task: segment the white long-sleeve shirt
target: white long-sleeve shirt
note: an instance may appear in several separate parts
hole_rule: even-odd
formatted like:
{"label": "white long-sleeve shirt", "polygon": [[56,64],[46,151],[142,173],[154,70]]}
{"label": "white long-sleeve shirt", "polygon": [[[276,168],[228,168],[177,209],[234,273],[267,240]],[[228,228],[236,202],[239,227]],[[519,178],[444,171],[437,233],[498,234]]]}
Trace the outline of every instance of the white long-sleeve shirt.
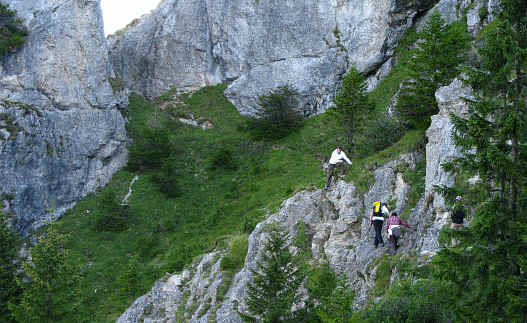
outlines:
{"label": "white long-sleeve shirt", "polygon": [[349,159],[344,152],[345,151],[338,152],[338,149],[335,149],[332,153],[330,158],[329,163],[334,165],[339,163],[343,161],[341,160],[345,160],[350,166],[352,163]]}

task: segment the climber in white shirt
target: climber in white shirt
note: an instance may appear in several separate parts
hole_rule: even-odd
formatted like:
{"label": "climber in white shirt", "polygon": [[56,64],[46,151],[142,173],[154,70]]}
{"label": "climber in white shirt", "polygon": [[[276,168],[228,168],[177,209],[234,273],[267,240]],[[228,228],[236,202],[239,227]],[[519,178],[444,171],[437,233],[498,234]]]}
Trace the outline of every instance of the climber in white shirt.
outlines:
{"label": "climber in white shirt", "polygon": [[335,171],[339,166],[343,165],[344,161],[350,165],[352,165],[352,163],[343,151],[341,146],[338,146],[332,153],[329,162],[328,172],[327,177],[325,189],[326,190],[330,187],[331,181]]}

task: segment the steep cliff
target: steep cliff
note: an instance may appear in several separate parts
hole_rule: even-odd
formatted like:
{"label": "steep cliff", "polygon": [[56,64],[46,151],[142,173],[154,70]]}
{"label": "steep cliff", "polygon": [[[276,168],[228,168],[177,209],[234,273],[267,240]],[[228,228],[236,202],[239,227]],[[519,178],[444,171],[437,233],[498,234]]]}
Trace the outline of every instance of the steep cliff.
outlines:
{"label": "steep cliff", "polygon": [[[427,134],[426,156],[421,152],[404,154],[373,171],[374,182],[367,193],[359,194],[355,184],[340,181],[326,193],[320,190],[304,190],[283,202],[278,212],[259,224],[249,237],[249,246],[243,269],[236,274],[232,280],[221,270],[220,263],[226,251],[218,250],[206,255],[180,274],[166,277],[157,282],[152,291],[140,298],[119,318],[118,322],[138,322],[145,320],[174,322],[180,320],[195,322],[242,322],[238,312],[246,310],[244,301],[247,294],[247,283],[252,280],[251,268],[255,269],[267,237],[267,229],[270,224],[276,224],[293,238],[297,235],[299,223],[305,225],[313,259],[320,261],[327,259],[335,270],[345,273],[357,295],[355,302],[358,307],[364,306],[371,298],[373,289],[379,288],[377,273],[380,258],[389,251],[387,247],[375,249],[373,245],[373,232],[368,221],[369,207],[374,200],[389,201],[399,213],[405,213],[412,230],[407,230],[403,238],[398,252],[406,256],[413,255],[418,262],[426,261],[439,250],[438,236],[443,227],[449,223],[448,208],[440,197],[433,190],[433,184],[453,185],[453,178],[441,169],[440,164],[456,156],[459,152],[450,139],[451,125],[449,113],[463,114],[467,108],[463,98],[472,95],[458,79],[451,84],[437,91],[436,96],[441,112],[434,117]],[[405,172],[415,170],[421,163],[426,163],[422,192],[411,186],[419,184],[405,181]],[[412,190],[421,196],[409,206],[409,195]],[[398,278],[398,273],[396,269],[391,272],[390,282]]]}
{"label": "steep cliff", "polygon": [[[191,90],[210,84],[221,82],[232,82],[225,94],[242,114],[253,114],[257,96],[287,82],[298,90],[301,108],[306,115],[321,113],[331,104],[341,77],[352,64],[365,73],[374,72],[389,59],[399,38],[413,23],[415,17],[432,5],[434,1],[363,0],[359,1],[325,0],[295,1],[260,1],[254,0],[214,1],[164,0],[156,10],[133,23],[127,28],[110,37],[111,61],[116,72],[132,90],[153,98],[172,88]],[[371,81],[378,81],[378,76]]]}
{"label": "steep cliff", "polygon": [[4,211],[14,217],[14,228],[23,234],[49,220],[48,208],[55,210],[55,215],[61,215],[64,211],[96,188],[108,182],[112,174],[125,163],[127,158],[125,122],[117,108],[122,103],[108,81],[113,74],[108,57],[107,46],[103,31],[102,13],[99,0],[77,1],[42,0],[34,1],[8,0],[7,4],[22,18],[29,32],[25,45],[18,52],[2,58],[0,66],[0,186]]}

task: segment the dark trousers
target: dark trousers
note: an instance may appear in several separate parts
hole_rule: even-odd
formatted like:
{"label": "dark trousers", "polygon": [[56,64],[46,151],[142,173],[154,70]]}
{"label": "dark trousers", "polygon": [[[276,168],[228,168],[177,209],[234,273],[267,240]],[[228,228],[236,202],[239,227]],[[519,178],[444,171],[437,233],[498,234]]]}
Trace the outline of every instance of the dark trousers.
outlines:
{"label": "dark trousers", "polygon": [[326,182],[326,189],[330,187],[332,180],[332,178],[338,176],[334,173],[338,173],[338,172],[340,168],[341,174],[342,175],[343,175],[345,171],[344,167],[344,163],[340,162],[342,163],[334,164],[329,164],[328,168],[328,172]]}
{"label": "dark trousers", "polygon": [[384,244],[382,237],[382,233],[383,221],[381,220],[375,220],[373,221],[372,221],[375,231],[375,239],[374,243],[377,248],[378,244]]}
{"label": "dark trousers", "polygon": [[398,241],[398,237],[396,237],[392,235],[390,235],[389,239],[390,247],[391,251],[392,249],[392,253],[395,253],[398,248],[399,248]]}

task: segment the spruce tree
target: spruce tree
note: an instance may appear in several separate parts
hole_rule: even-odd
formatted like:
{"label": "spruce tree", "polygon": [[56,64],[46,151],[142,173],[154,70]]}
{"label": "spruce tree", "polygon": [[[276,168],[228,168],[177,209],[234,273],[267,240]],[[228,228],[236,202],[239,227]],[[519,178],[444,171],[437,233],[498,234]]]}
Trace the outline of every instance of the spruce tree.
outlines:
{"label": "spruce tree", "polygon": [[248,284],[247,291],[248,296],[247,303],[249,311],[254,317],[258,317],[261,321],[270,323],[279,322],[290,316],[292,305],[299,300],[299,296],[298,289],[302,281],[302,276],[293,262],[294,258],[288,249],[288,234],[277,230],[272,230],[269,234],[269,238],[264,247],[262,261],[257,262],[257,270],[251,270],[254,278],[252,282]]}
{"label": "spruce tree", "polygon": [[3,212],[0,211],[0,322],[11,322],[12,318],[8,309],[8,303],[14,301],[20,291],[16,283],[15,279],[17,276],[17,267],[15,262],[17,258],[18,240],[14,232],[12,232],[8,225],[6,217]]}
{"label": "spruce tree", "polygon": [[27,279],[16,280],[23,291],[20,298],[20,303],[11,305],[15,319],[19,322],[37,323],[44,322],[74,322],[75,313],[80,302],[79,297],[80,268],[72,264],[70,251],[64,245],[69,236],[58,232],[55,224],[49,224],[44,235],[35,247],[31,248],[31,260],[25,261],[23,265]]}
{"label": "spruce tree", "polygon": [[465,24],[460,22],[446,25],[439,12],[435,11],[430,17],[420,34],[408,66],[410,73],[410,79],[404,82],[395,108],[401,119],[409,123],[412,128],[425,129],[430,126],[430,116],[439,113],[435,97],[435,92],[439,87],[447,85],[459,74],[461,65],[466,59],[465,53],[468,47],[469,40]]}
{"label": "spruce tree", "polygon": [[364,76],[352,67],[342,81],[342,87],[341,91],[336,97],[334,101],[335,106],[328,111],[335,116],[340,126],[344,129],[347,140],[347,144],[349,152],[355,152],[357,144],[355,135],[363,129],[369,116],[373,114],[373,105],[368,98],[366,90],[367,86]]}
{"label": "spruce tree", "polygon": [[[500,15],[487,27],[482,36],[484,44],[479,51],[480,61],[474,68],[468,71],[468,84],[474,89],[475,99],[469,101],[469,117],[451,116],[456,130],[453,136],[455,142],[462,150],[463,156],[445,165],[446,169],[460,175],[476,176],[479,180],[462,192],[468,205],[473,205],[473,218],[470,228],[457,234],[459,243],[453,248],[442,250],[437,259],[438,277],[454,282],[457,288],[454,292],[459,296],[454,312],[460,321],[493,321],[522,322],[527,321],[527,260],[525,254],[527,247],[527,57],[527,3],[523,0],[502,0]],[[450,199],[461,192],[443,187],[442,192]]]}

